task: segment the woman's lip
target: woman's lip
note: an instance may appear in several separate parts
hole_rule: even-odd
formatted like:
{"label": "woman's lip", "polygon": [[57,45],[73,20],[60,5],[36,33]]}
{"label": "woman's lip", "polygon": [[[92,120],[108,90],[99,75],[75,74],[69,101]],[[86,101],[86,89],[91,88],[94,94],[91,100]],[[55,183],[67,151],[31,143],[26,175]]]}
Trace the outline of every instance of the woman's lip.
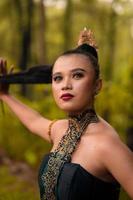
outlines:
{"label": "woman's lip", "polygon": [[65,94],[61,95],[61,99],[66,100],[68,100],[74,97],[73,95],[68,93],[69,94]]}

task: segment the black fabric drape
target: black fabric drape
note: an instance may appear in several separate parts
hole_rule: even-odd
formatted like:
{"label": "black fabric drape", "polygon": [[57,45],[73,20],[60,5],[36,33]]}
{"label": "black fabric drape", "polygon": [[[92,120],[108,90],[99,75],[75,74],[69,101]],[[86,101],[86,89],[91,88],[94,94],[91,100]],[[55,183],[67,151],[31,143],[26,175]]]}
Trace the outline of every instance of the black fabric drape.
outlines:
{"label": "black fabric drape", "polygon": [[38,65],[33,67],[32,67],[27,70],[11,74],[4,75],[0,75],[0,83],[13,84],[34,84],[47,83],[51,83],[52,79],[51,74],[52,76],[52,65]]}

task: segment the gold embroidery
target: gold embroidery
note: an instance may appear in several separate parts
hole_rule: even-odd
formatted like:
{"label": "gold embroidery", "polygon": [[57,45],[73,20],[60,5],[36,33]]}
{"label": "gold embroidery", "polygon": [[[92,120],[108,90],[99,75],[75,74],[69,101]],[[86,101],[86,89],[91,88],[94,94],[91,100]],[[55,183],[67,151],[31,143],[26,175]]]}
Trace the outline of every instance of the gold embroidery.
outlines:
{"label": "gold embroidery", "polygon": [[89,109],[77,116],[71,116],[71,118],[69,120],[69,125],[65,135],[62,138],[58,145],[57,149],[53,152],[51,154],[48,161],[47,168],[46,172],[43,173],[41,177],[42,179],[45,191],[45,192],[43,195],[42,200],[56,200],[56,194],[55,196],[56,191],[56,187],[58,179],[59,173],[65,162],[71,162],[71,156],[75,149],[79,141],[81,136],[89,124],[93,122],[98,122],[98,118],[95,112],[91,109],[92,110]]}

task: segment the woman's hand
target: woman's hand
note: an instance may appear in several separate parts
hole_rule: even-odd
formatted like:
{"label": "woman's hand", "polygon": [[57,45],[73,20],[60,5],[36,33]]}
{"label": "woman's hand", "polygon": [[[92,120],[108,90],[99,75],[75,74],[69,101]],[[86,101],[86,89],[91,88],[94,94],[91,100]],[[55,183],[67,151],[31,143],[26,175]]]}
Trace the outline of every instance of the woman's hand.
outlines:
{"label": "woman's hand", "polygon": [[[0,75],[4,75],[8,74],[7,69],[7,61],[2,58],[0,58]],[[0,99],[2,99],[2,97],[4,94],[8,94],[9,88],[9,84],[4,84],[0,83]],[[12,73],[13,69],[13,67],[11,67],[9,73]]]}

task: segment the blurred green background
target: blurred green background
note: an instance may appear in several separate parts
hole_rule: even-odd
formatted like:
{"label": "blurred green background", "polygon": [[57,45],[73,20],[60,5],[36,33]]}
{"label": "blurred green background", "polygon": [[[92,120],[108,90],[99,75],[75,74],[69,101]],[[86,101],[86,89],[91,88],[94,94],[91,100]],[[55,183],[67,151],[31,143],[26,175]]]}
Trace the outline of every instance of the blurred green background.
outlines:
{"label": "blurred green background", "polygon": [[[22,0],[0,0],[0,57],[7,59],[9,68],[12,63],[15,67],[15,72],[20,71],[39,64],[53,63],[59,54],[68,49],[76,47],[79,33],[84,27],[91,28],[95,33],[96,40],[99,47],[99,60],[101,68],[101,75],[104,81],[102,90],[96,99],[96,105],[98,113],[116,128],[123,141],[127,142],[131,149],[133,149],[133,135],[132,137],[133,128],[133,61],[133,0]],[[38,137],[28,132],[9,109],[6,105],[4,116],[1,109],[0,116],[0,200],[19,200],[24,199],[35,200],[39,200],[39,191],[37,181],[37,174],[42,157],[49,151],[50,145]],[[12,85],[10,89],[13,94],[25,103],[35,109],[46,117],[52,119],[65,117],[65,114],[58,110],[51,95],[51,85]],[[129,200],[129,198],[123,190],[119,200]]]}

